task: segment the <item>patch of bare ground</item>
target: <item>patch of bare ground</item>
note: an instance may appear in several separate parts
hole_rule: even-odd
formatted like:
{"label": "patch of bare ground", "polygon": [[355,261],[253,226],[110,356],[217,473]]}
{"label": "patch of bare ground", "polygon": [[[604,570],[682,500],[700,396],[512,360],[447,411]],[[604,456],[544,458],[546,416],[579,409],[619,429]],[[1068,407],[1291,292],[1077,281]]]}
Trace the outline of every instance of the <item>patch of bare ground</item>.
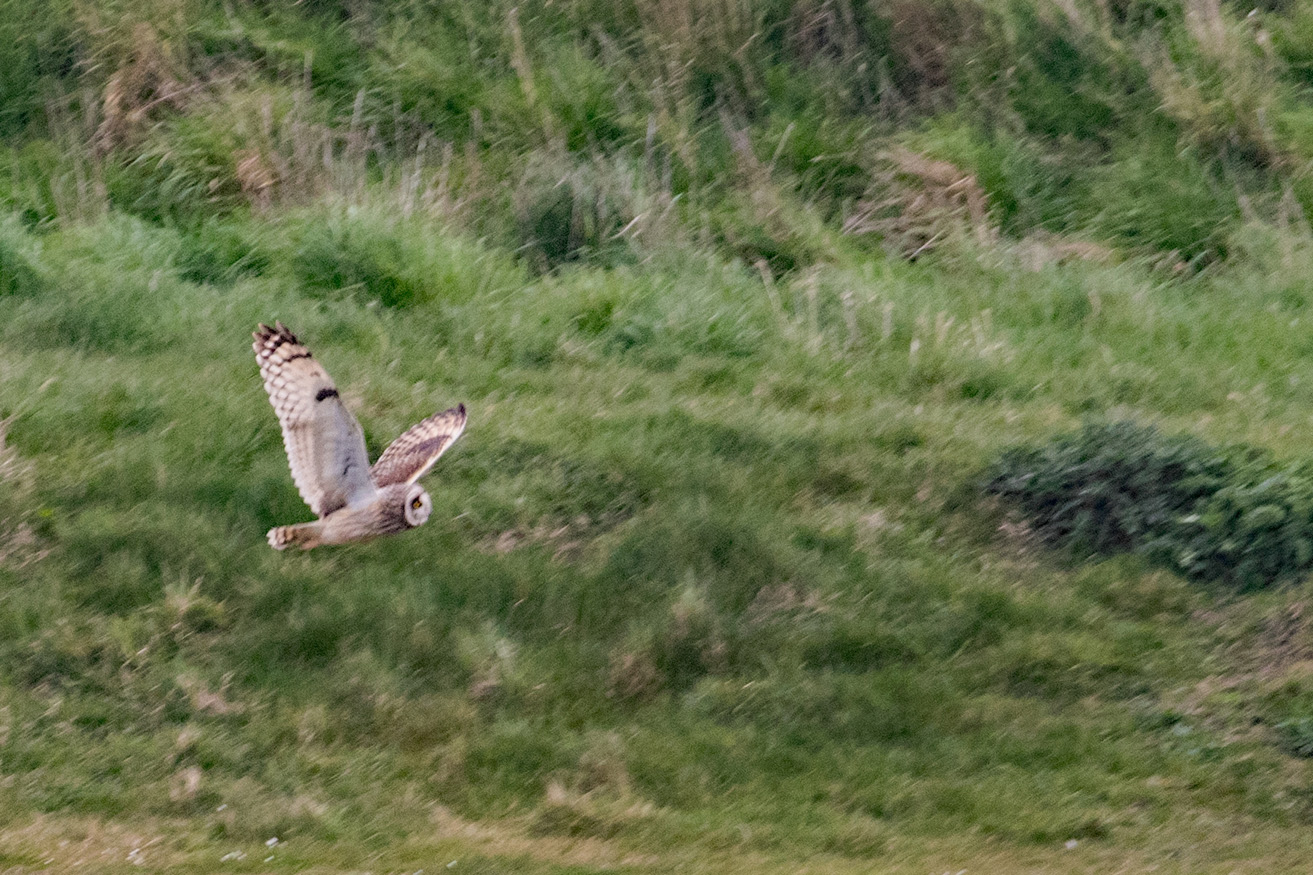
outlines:
{"label": "patch of bare ground", "polygon": [[1259,629],[1254,641],[1232,645],[1232,650],[1252,662],[1254,669],[1263,675],[1286,674],[1293,670],[1306,674],[1313,670],[1313,614],[1304,600],[1298,600],[1273,609],[1261,619]]}
{"label": "patch of bare ground", "polygon": [[1293,674],[1301,675],[1313,673],[1313,619],[1304,600],[1297,600],[1274,606],[1255,621],[1245,615],[1250,608],[1242,603],[1193,612],[1193,620],[1214,629],[1226,641],[1220,654],[1232,671],[1207,679],[1202,684],[1220,689],[1233,688],[1241,684],[1257,681],[1271,682]]}
{"label": "patch of bare ground", "polygon": [[1290,684],[1306,685],[1313,682],[1313,620],[1305,600],[1299,599],[1271,607],[1256,620],[1246,613],[1253,609],[1241,602],[1226,606],[1193,612],[1193,619],[1200,624],[1214,629],[1225,642],[1219,649],[1219,662],[1226,669],[1203,678],[1193,685],[1164,697],[1164,704],[1186,715],[1203,720],[1225,735],[1227,741],[1270,740],[1270,731],[1257,714],[1248,710],[1236,714],[1232,708],[1216,707],[1218,702],[1245,693],[1268,694]]}
{"label": "patch of bare ground", "polygon": [[483,552],[502,555],[512,551],[519,547],[529,545],[547,545],[553,547],[553,556],[557,559],[569,559],[577,553],[581,546],[581,542],[578,536],[582,529],[588,527],[586,522],[583,527],[577,527],[573,524],[558,526],[541,525],[530,528],[517,528],[505,530],[494,537],[485,538],[479,545]]}
{"label": "patch of bare ground", "polygon": [[27,873],[80,871],[107,872],[129,869],[151,869],[179,864],[182,860],[176,838],[193,830],[183,826],[152,821],[138,824],[127,824],[93,818],[38,815],[29,820],[0,828],[0,870],[8,875],[23,875]]}
{"label": "patch of bare ground", "polygon": [[[437,831],[437,838],[459,838],[480,852],[499,857],[524,857],[553,864],[612,869],[619,867],[648,867],[657,865],[662,861],[658,855],[635,852],[612,840],[592,836],[558,835],[535,835],[531,823],[516,821],[467,821],[442,805],[435,805],[431,820]],[[567,805],[566,791],[554,785],[549,791],[558,804]]]}
{"label": "patch of bare ground", "polygon": [[554,560],[571,562],[580,558],[591,540],[613,529],[629,518],[630,514],[610,514],[597,518],[587,515],[581,515],[562,524],[541,524],[530,527],[516,527],[482,539],[479,543],[479,549],[485,553],[503,555],[524,546],[545,546],[551,548]]}
{"label": "patch of bare ground", "polygon": [[540,872],[544,867],[567,866],[581,872],[679,872],[725,875],[840,875],[1005,872],[1017,875],[1139,873],[1264,873],[1274,871],[1303,871],[1313,848],[1313,835],[1295,836],[1246,819],[1193,815],[1157,827],[1133,848],[1105,841],[1084,841],[1020,846],[973,834],[941,839],[891,837],[882,853],[859,857],[781,848],[767,853],[743,847],[711,849],[694,844],[664,846],[657,854],[632,847],[627,843],[588,836],[534,835],[530,820],[468,821],[443,806],[433,807],[429,831],[417,830],[395,847],[367,851],[339,842],[237,842],[207,837],[198,824],[185,820],[137,819],[130,823],[43,814],[0,828],[0,871],[10,875],[74,872],[115,873],[165,871],[288,871],[287,863],[295,858],[294,871],[311,875],[445,871],[476,859],[499,861],[511,867],[503,871]]}
{"label": "patch of bare ground", "polygon": [[0,485],[8,494],[7,500],[0,501],[0,565],[20,569],[44,558],[50,552],[41,543],[30,522],[28,508],[34,474],[31,465],[23,460],[5,441],[9,420],[0,419]]}

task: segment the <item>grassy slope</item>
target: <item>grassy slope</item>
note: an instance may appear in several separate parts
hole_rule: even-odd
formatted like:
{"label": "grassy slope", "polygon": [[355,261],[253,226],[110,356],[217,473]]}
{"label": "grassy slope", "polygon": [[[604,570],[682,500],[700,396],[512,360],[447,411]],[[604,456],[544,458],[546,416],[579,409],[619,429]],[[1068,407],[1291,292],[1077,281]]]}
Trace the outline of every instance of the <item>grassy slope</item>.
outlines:
{"label": "grassy slope", "polygon": [[[5,512],[33,534],[4,565],[4,804],[14,864],[35,864],[31,837],[105,820],[163,836],[164,858],[201,860],[278,835],[323,866],[348,865],[367,847],[399,865],[426,833],[473,854],[481,839],[432,825],[436,803],[467,819],[509,819],[528,852],[552,859],[550,836],[584,837],[662,869],[678,859],[714,872],[723,853],[783,861],[805,856],[923,861],[994,853],[1007,860],[1168,859],[1198,838],[1191,865],[1227,855],[1277,861],[1302,847],[1307,766],[1281,752],[1272,724],[1305,695],[1302,589],[1241,597],[1199,589],[1127,561],[1067,570],[995,531],[993,512],[944,506],[999,446],[1047,434],[1091,410],[1116,409],[1222,439],[1245,439],[1291,451],[1308,413],[1300,302],[1254,275],[1164,286],[1140,268],[1077,265],[1028,272],[986,253],[935,264],[828,272],[763,291],[758,278],[711,260],[537,279],[439,227],[359,210],[336,220],[370,228],[435,270],[426,304],[393,311],[346,294],[308,295],[276,249],[266,275],[219,289],[177,279],[178,235],[122,219],[35,239],[11,226],[6,243],[36,267],[35,288],[0,299],[7,442],[23,469]],[[372,449],[430,409],[465,400],[472,427],[430,483],[438,511],[424,530],[364,547],[283,556],[262,543],[269,524],[303,518],[244,337],[258,319],[291,323],[319,353],[361,415]],[[268,220],[251,232],[290,242],[327,218]],[[32,826],[28,812],[78,816],[69,826]]]}
{"label": "grassy slope", "polygon": [[[913,36],[878,14],[827,19],[823,2],[710,19],[703,34],[647,7],[573,5],[458,19],[307,3],[304,16],[161,0],[99,16],[100,4],[33,6],[35,44],[18,40],[4,111],[0,307],[0,864],[22,871],[94,861],[99,868],[231,866],[235,871],[421,868],[460,859],[460,871],[871,871],[1071,871],[1291,869],[1308,858],[1309,766],[1297,751],[1313,725],[1305,586],[1248,595],[1193,586],[1128,559],[1068,567],[969,496],[971,481],[1000,448],[1110,413],[1301,457],[1313,403],[1307,352],[1309,237],[1301,222],[1306,15],[1267,13],[1274,55],[1238,20],[1131,3],[1122,23],[1036,12],[1025,4],[930,3]],[[309,516],[295,493],[246,338],[258,320],[292,325],[335,376],[375,452],[416,418],[464,400],[471,427],[428,482],[437,510],[425,529],[369,545],[288,556],[267,549],[265,529]],[[1094,234],[1109,246],[1070,250],[1036,232]],[[990,219],[958,195],[979,183]]]}

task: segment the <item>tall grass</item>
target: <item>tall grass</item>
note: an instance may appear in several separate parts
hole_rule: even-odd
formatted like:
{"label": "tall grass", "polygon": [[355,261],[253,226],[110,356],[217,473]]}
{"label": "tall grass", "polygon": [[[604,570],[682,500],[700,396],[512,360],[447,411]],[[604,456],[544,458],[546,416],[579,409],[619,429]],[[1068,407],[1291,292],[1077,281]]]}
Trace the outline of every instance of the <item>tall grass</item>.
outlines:
{"label": "tall grass", "polygon": [[[1287,460],[1306,454],[1307,386],[1303,12],[1278,7],[1243,20],[1220,4],[748,3],[733,1],[447,5],[167,1],[30,7],[0,137],[0,679],[0,859],[36,867],[81,825],[93,844],[126,823],[177,830],[143,852],[200,869],[238,851],[308,868],[429,868],[438,856],[484,866],[770,871],[806,860],[863,872],[892,852],[940,871],[997,857],[999,869],[1179,865],[1303,859],[1309,798],[1306,584],[1245,596],[1185,582],[1132,555],[1089,563],[1047,553],[1035,532],[963,491],[1004,446],[1041,440],[1108,412],[1219,443],[1250,443]],[[269,526],[306,519],[249,352],[249,330],[277,318],[293,327],[335,377],[374,455],[411,423],[459,400],[471,426],[427,481],[436,511],[423,529],[347,549],[276,555],[262,539]]]}
{"label": "tall grass", "polygon": [[[1302,198],[1308,109],[1299,89],[1302,18],[1297,8],[1239,18],[1216,1],[1124,14],[1084,5],[983,4],[959,0],[883,7],[845,2],[753,5],[734,2],[489,5],[457,15],[378,6],[302,4],[294,9],[170,0],[160,4],[46,6],[12,42],[22,57],[64,57],[64,62],[15,61],[5,201],[39,221],[94,216],[106,203],[155,221],[194,223],[212,213],[310,202],[329,193],[356,199],[386,180],[402,210],[454,210],[543,269],[585,258],[613,262],[619,244],[643,257],[669,240],[708,240],[751,261],[764,258],[776,273],[832,259],[846,247],[914,252],[902,227],[926,222],[931,238],[943,228],[924,212],[922,191],[890,189],[888,155],[902,162],[952,161],[960,178],[975,177],[987,198],[979,207],[1008,234],[1094,235],[1115,246],[1197,268],[1227,257],[1237,200],[1259,217],[1274,220],[1285,189]],[[794,226],[813,227],[832,242],[801,246],[789,239]],[[1184,210],[1212,231],[1174,227],[1167,218]],[[954,147],[932,133],[948,121],[962,139]],[[1144,182],[1180,179],[1187,190]],[[26,158],[54,148],[44,163]],[[40,194],[55,179],[62,193]]]}
{"label": "tall grass", "polygon": [[[875,854],[886,836],[980,831],[1011,848],[1151,838],[1123,812],[1132,802],[1163,823],[1199,813],[1279,831],[1304,815],[1269,800],[1298,790],[1306,697],[1249,675],[1230,635],[1256,646],[1276,602],[1232,602],[1127,560],[1071,568],[956,495],[1001,446],[1113,405],[1213,435],[1296,451],[1283,427],[1303,423],[1307,399],[1294,375],[1303,340],[1290,318],[1296,292],[1256,281],[1244,298],[1225,275],[1164,285],[1152,266],[1075,261],[1036,268],[1006,249],[775,276],[711,253],[534,273],[512,252],[475,241],[430,217],[328,203],[311,209],[226,220],[199,234],[124,217],[39,234],[8,225],[6,259],[29,265],[28,284],[0,298],[0,412],[6,417],[3,584],[3,705],[23,731],[1,748],[11,819],[33,811],[207,822],[211,841],[358,843],[419,828],[405,797],[477,818],[518,818],[530,832],[713,851],[728,844],[766,854]],[[243,337],[257,320],[277,317],[292,323],[338,380],[375,453],[410,422],[459,399],[471,408],[471,429],[429,481],[438,511],[425,528],[375,545],[285,557],[267,550],[263,530],[304,516]],[[1206,678],[1225,669],[1236,685],[1209,694]],[[196,269],[197,240],[214,243],[207,269]],[[1187,710],[1179,691],[1204,685]]]}

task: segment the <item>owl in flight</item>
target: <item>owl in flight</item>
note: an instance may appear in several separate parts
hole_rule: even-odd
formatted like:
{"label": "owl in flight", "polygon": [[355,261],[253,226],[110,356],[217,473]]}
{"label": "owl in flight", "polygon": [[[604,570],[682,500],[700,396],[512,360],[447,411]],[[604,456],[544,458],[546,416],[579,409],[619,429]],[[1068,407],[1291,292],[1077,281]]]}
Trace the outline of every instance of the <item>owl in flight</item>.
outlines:
{"label": "owl in flight", "polygon": [[320,519],[313,522],[276,527],[267,532],[270,545],[279,551],[295,544],[302,549],[365,540],[419,526],[427,521],[433,508],[429,494],[416,482],[460,435],[467,421],[464,404],[433,415],[410,428],[389,445],[371,468],[361,427],[342,401],[329,374],[279,321],[273,328],[260,324],[253,346],[264,385],[279,420],[293,479],[303,499]]}

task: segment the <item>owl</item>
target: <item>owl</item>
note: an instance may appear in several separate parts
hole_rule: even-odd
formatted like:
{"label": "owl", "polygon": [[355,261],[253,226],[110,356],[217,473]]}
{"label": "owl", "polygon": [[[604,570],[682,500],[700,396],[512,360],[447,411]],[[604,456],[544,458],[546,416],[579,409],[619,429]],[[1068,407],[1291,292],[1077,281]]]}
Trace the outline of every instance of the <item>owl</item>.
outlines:
{"label": "owl", "polygon": [[467,420],[464,404],[433,415],[410,428],[389,445],[371,468],[361,426],[344,404],[328,373],[280,321],[272,328],[260,323],[253,346],[265,388],[279,420],[293,479],[302,497],[319,519],[313,522],[276,527],[267,532],[270,545],[279,551],[293,545],[303,548],[365,540],[415,527],[427,522],[433,508],[429,494],[416,482],[461,434]]}

